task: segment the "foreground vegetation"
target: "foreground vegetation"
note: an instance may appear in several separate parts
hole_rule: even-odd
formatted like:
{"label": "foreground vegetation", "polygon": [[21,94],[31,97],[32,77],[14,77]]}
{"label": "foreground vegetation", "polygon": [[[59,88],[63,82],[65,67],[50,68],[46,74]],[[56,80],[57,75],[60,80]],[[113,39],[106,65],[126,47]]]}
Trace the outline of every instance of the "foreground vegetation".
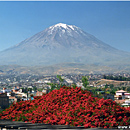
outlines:
{"label": "foreground vegetation", "polygon": [[110,128],[119,126],[130,125],[130,108],[124,108],[120,106],[115,102],[109,99],[106,100],[102,98],[102,99],[95,97],[93,97],[91,93],[89,91],[76,87],[77,88],[63,86],[58,90],[53,90],[49,93],[45,95],[39,97],[35,97],[35,99],[33,100],[24,101],[16,102],[18,103],[12,105],[1,113],[0,116],[1,119],[10,119],[14,121],[22,121],[36,123],[48,123],[54,125],[62,125],[81,126],[85,126],[86,128],[95,127],[99,127]]}

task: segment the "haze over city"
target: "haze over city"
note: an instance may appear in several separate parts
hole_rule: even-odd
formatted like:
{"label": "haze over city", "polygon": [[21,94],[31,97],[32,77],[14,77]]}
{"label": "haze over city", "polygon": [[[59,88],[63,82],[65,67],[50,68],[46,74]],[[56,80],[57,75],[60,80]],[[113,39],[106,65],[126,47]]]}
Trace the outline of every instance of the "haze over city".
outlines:
{"label": "haze over city", "polygon": [[0,4],[0,10],[1,8],[0,15],[0,51],[2,51],[10,47],[15,45],[37,33],[55,24],[60,23],[65,23],[70,25],[74,25],[79,27],[88,33],[89,33],[95,36],[99,39],[113,47],[117,48],[117,49],[125,51],[129,51],[130,49],[130,43],[129,45],[130,40],[129,36],[130,32],[130,14],[129,16],[130,8],[130,2],[128,1],[103,1],[105,2],[99,1],[96,2],[92,1],[81,1],[83,2],[75,1],[59,1],[55,2],[51,1],[22,1],[20,2],[16,1],[10,2],[5,1],[1,1]]}

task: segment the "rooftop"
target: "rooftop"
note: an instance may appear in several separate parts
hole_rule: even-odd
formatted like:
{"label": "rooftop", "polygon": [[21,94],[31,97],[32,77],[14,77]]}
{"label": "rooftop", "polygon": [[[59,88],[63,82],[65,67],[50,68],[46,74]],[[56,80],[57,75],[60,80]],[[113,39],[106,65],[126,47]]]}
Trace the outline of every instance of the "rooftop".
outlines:
{"label": "rooftop", "polygon": [[116,93],[120,92],[124,92],[127,93],[127,91],[121,90],[117,91],[116,92]]}

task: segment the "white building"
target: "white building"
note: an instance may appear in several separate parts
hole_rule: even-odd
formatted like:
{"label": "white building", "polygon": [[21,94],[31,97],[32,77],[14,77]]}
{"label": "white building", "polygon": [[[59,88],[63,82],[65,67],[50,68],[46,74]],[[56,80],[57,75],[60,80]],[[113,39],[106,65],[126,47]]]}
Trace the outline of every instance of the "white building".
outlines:
{"label": "white building", "polygon": [[130,99],[130,93],[124,93],[126,99]]}
{"label": "white building", "polygon": [[116,95],[122,95],[120,96],[126,95],[124,94],[128,92],[127,91],[121,90],[117,91],[116,90]]}
{"label": "white building", "polygon": [[73,81],[69,79],[65,79],[67,83],[72,84],[73,84]]}
{"label": "white building", "polygon": [[121,90],[117,91],[116,90],[116,95],[114,96],[116,100],[121,100],[126,98],[125,95],[126,92],[127,94],[127,91]]}
{"label": "white building", "polygon": [[83,87],[83,83],[77,82],[76,85],[78,87]]}
{"label": "white building", "polygon": [[121,105],[124,106],[130,106],[130,100],[125,100],[125,102]]}

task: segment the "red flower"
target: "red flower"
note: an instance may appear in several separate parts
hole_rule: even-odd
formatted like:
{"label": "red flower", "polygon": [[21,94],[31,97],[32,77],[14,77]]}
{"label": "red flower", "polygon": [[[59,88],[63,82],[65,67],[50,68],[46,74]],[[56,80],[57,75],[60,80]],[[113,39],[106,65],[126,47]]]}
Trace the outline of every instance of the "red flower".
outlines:
{"label": "red flower", "polygon": [[85,90],[85,91],[81,90],[81,88],[76,87],[76,89],[69,87],[67,87],[63,86],[65,87],[58,89],[60,90],[54,90],[51,92],[45,95],[37,97],[33,97],[35,98],[35,100],[23,101],[20,102],[12,105],[7,109],[0,114],[0,118],[3,119],[12,119],[13,121],[17,120],[18,121],[22,121],[36,123],[50,123],[55,125],[56,124],[80,126],[82,125],[86,127],[86,128],[95,127],[101,127],[108,128],[115,127],[121,125],[130,125],[130,108],[123,108],[111,100],[110,99],[108,100],[100,99],[96,97],[92,97],[91,93]]}

